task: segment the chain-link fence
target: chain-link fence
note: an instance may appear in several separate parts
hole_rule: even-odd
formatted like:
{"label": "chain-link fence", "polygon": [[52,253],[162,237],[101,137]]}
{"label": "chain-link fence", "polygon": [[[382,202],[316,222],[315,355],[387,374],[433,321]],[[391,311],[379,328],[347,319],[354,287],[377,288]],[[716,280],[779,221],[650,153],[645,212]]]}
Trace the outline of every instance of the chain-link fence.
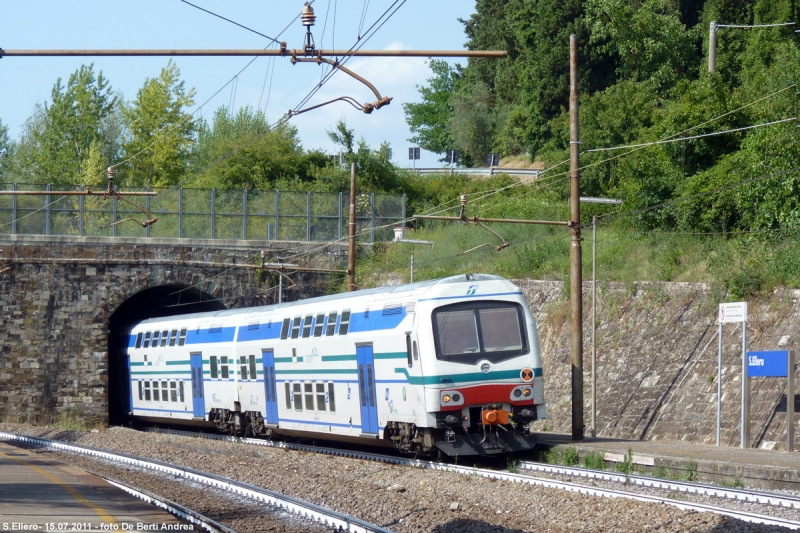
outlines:
{"label": "chain-link fence", "polygon": [[[311,193],[276,191],[196,189],[151,189],[159,195],[152,197],[136,197],[66,196],[58,194],[59,190],[76,190],[70,186],[15,184],[0,184],[0,191],[45,191],[53,194],[38,196],[0,195],[0,233],[81,236],[192,238],[236,240],[332,241],[346,238],[349,219],[349,193]],[[356,195],[356,228],[358,240],[362,242],[388,241],[394,237],[394,225],[401,225],[406,215],[405,195],[367,193]],[[143,227],[142,223],[150,217],[158,218],[156,223]],[[152,190],[141,188],[125,188],[125,192]]]}

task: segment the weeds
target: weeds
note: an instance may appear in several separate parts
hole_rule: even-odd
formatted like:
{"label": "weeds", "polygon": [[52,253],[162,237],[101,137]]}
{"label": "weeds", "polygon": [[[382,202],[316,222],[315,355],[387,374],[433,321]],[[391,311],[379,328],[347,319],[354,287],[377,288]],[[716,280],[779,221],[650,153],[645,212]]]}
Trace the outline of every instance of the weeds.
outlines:
{"label": "weeds", "polygon": [[85,431],[89,429],[80,417],[72,412],[61,412],[53,421],[53,425],[58,428],[66,430],[81,431]]}
{"label": "weeds", "polygon": [[585,468],[597,470],[604,470],[607,468],[607,464],[605,458],[604,459],[605,454],[601,451],[596,451],[588,454],[584,456],[583,463]]}
{"label": "weeds", "polygon": [[563,451],[561,458],[561,463],[566,466],[577,466],[580,462],[577,449],[574,447],[570,447]]}
{"label": "weeds", "polygon": [[510,473],[514,473],[514,474],[518,473],[519,469],[518,464],[516,460],[508,459],[507,460],[507,471]]}
{"label": "weeds", "polygon": [[690,482],[694,482],[698,477],[697,469],[697,465],[695,461],[691,460],[686,464],[685,473],[685,480]]}
{"label": "weeds", "polygon": [[[633,473],[634,467],[632,457],[632,450],[633,449],[629,448],[622,461],[616,464],[616,470],[627,475]],[[626,482],[627,484],[627,477]]]}

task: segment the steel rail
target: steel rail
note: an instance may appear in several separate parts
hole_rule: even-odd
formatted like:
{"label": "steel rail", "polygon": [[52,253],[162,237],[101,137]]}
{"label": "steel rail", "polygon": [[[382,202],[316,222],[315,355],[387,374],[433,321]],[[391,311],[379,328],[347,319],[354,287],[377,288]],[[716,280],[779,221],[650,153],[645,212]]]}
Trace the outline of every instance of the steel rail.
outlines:
{"label": "steel rail", "polygon": [[310,518],[332,528],[357,533],[392,533],[391,530],[325,508],[320,506],[265,489],[223,477],[168,463],[127,454],[102,450],[40,438],[5,432],[0,432],[0,440],[13,441],[60,451],[76,453],[148,469],[214,487],[234,494],[270,504],[293,514]]}
{"label": "steel rail", "polygon": [[565,475],[606,481],[632,484],[644,487],[709,496],[745,502],[764,504],[781,507],[800,509],[800,497],[761,491],[755,491],[674,480],[665,480],[645,476],[573,467],[569,467],[522,461],[517,466],[524,469],[558,475]]}
{"label": "steel rail", "polygon": [[103,479],[110,484],[137,498],[138,498],[192,524],[201,526],[204,529],[213,533],[237,533],[236,530],[227,527],[193,510],[167,499],[161,497],[151,492],[145,490],[99,474],[94,474]]}
{"label": "steel rail", "polygon": [[16,49],[4,50],[0,47],[0,58],[5,57],[102,56],[117,57],[170,56],[197,56],[224,57],[239,56],[314,57],[345,57],[349,56],[372,57],[469,57],[502,58],[507,57],[507,51],[459,50],[332,50],[315,49],[309,53],[302,49],[156,49],[151,50],[135,49]]}
{"label": "steel rail", "polygon": [[[747,522],[786,527],[790,529],[800,530],[800,522],[696,503],[679,502],[671,498],[646,495],[593,487],[519,474],[445,464],[435,462],[339,449],[269,441],[261,439],[245,438],[171,430],[150,430],[150,431],[236,442],[301,451],[422,468],[524,483],[602,497],[622,497],[647,502],[668,504],[684,510],[693,510],[718,514],[733,517]],[[778,503],[782,500],[793,501],[793,497],[762,492],[757,494],[774,496],[770,498],[743,500],[737,497],[732,499],[778,506],[789,506],[785,503]],[[704,485],[695,485],[718,489],[715,493],[708,492],[707,495],[731,499],[731,494],[738,489],[725,489]],[[616,473],[597,471],[592,471],[598,474],[597,479],[609,481],[617,481],[620,475]],[[539,465],[543,467],[549,467],[552,471],[543,470],[549,473],[559,473],[553,471],[567,468],[550,465]],[[662,482],[660,480],[637,476],[649,481]],[[621,482],[625,483],[625,475],[621,475]],[[651,488],[661,488],[653,484]],[[588,469],[571,469],[583,471]],[[526,464],[522,461],[519,466]]]}

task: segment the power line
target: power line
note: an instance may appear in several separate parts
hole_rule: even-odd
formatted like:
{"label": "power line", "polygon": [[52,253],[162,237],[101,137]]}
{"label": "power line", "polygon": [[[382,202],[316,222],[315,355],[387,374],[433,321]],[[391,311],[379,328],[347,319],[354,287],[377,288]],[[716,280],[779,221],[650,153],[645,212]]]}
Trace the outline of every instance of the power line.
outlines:
{"label": "power line", "polygon": [[219,18],[242,28],[272,41],[276,44],[281,44],[278,40],[269,36],[259,32],[241,24],[213,12],[191,3],[186,0],[181,0],[181,2]]}
{"label": "power line", "polygon": [[762,127],[798,120],[798,117],[792,117],[771,122],[754,125],[738,128],[681,138],[668,139],[646,143],[613,147],[590,149],[582,153],[589,153],[634,148],[640,148],[669,143],[696,139],[752,129]]}

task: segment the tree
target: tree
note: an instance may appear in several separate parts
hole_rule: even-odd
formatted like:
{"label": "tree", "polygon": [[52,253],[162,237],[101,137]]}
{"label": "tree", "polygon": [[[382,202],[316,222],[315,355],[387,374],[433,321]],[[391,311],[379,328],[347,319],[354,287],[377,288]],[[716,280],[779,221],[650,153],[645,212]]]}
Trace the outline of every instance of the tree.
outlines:
{"label": "tree", "polygon": [[129,185],[164,187],[176,184],[184,174],[193,145],[196,125],[191,114],[183,110],[194,103],[195,89],[186,90],[177,66],[170,60],[157,77],[146,79],[135,100],[123,106],[122,115],[130,138],[124,145],[125,157],[130,160],[123,179]]}
{"label": "tree", "polygon": [[0,180],[4,178],[5,172],[8,166],[11,154],[13,153],[13,143],[10,142],[8,136],[8,128],[0,119]]}
{"label": "tree", "polygon": [[83,166],[93,144],[106,160],[114,157],[115,140],[106,136],[106,122],[117,104],[117,97],[112,94],[108,81],[101,72],[96,77],[91,64],[82,66],[70,76],[65,87],[59,77],[51,92],[52,103],[37,106],[32,117],[27,121],[20,145],[21,162],[39,171],[38,180],[54,183],[82,183],[86,175]]}
{"label": "tree", "polygon": [[236,115],[230,115],[226,107],[220,107],[215,113],[210,126],[203,121],[199,129],[196,157],[192,164],[199,176],[193,182],[206,187],[241,188],[268,190],[278,188],[301,188],[302,183],[313,180],[313,173],[316,168],[327,164],[327,157],[317,152],[304,152],[297,135],[297,128],[282,122],[270,129],[265,116],[260,110],[255,112],[249,107],[240,108]]}
{"label": "tree", "polygon": [[452,96],[458,77],[457,70],[452,68],[445,60],[431,60],[429,65],[434,75],[427,80],[430,85],[426,87],[416,86],[423,101],[419,103],[404,103],[403,107],[410,130],[415,134],[409,141],[437,154],[441,154],[454,147],[453,137],[449,129],[448,121],[453,109]]}

